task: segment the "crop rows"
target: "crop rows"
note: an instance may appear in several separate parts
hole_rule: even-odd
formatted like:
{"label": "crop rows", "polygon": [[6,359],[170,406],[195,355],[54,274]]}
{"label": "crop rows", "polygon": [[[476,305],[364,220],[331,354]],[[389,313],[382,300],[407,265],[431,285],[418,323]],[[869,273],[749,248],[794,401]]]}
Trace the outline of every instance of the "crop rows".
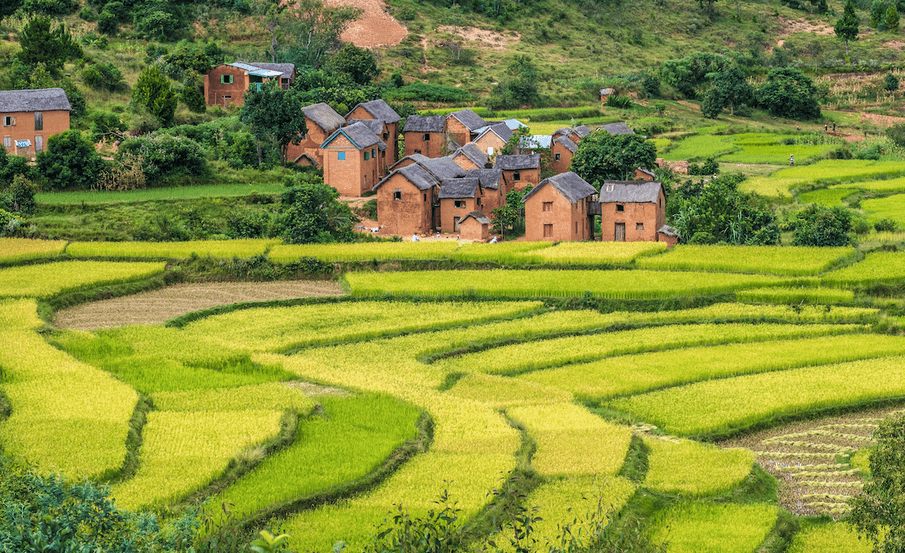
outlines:
{"label": "crop rows", "polygon": [[461,261],[481,263],[486,262],[507,263],[524,262],[522,255],[552,247],[553,242],[502,242],[497,244],[483,243],[470,243],[462,244],[452,254],[452,259]]}
{"label": "crop rows", "polygon": [[649,256],[666,251],[666,244],[661,242],[562,242],[553,247],[531,250],[517,254],[514,258],[540,264],[551,264],[610,265],[627,264],[643,256]]}
{"label": "crop rows", "polygon": [[711,445],[687,440],[679,440],[655,437],[647,437],[645,442],[651,450],[649,456],[649,468],[643,486],[649,489],[687,497],[702,497],[724,493],[738,486],[751,471],[755,456],[750,451],[743,449],[721,449]]}
{"label": "crop rows", "polygon": [[835,286],[853,286],[869,284],[897,282],[905,279],[905,253],[895,252],[874,252],[868,254],[862,262],[826,274],[821,277],[823,283]]}
{"label": "crop rows", "polygon": [[805,526],[795,535],[788,550],[788,553],[869,553],[873,551],[872,543],[866,539],[859,539],[857,532],[847,523],[841,522],[814,524]]}
{"label": "crop rows", "polygon": [[42,298],[92,285],[114,284],[146,278],[162,272],[164,268],[164,263],[137,262],[131,263],[122,263],[83,261],[60,262],[0,269],[0,297],[29,297]]}
{"label": "crop rows", "polygon": [[[800,197],[802,203],[817,203],[829,207],[833,207],[842,204],[844,199],[859,191],[852,187],[858,185],[846,184],[823,189],[815,190],[810,192],[802,193]],[[902,179],[904,185],[905,179]]]}
{"label": "crop rows", "polygon": [[788,162],[790,155],[794,155],[799,164],[809,159],[818,158],[838,146],[832,144],[818,145],[787,145],[777,144],[769,145],[760,144],[756,145],[744,145],[741,150],[720,157],[720,162],[733,163],[756,164],[784,164]]}
{"label": "crop rows", "polygon": [[152,395],[155,409],[163,411],[184,412],[202,412],[243,411],[261,409],[278,411],[289,410],[296,414],[303,416],[308,415],[315,407],[316,402],[282,382],[268,382],[262,384],[231,388],[220,388],[205,390],[177,391],[160,392]]}
{"label": "crop rows", "polygon": [[380,261],[406,259],[420,259],[431,260],[448,258],[454,254],[458,247],[458,242],[434,242],[423,241],[419,242],[398,242],[343,244],[281,245],[273,247],[269,254],[270,259],[277,262],[291,262],[307,257],[314,258],[329,262],[346,261],[365,261],[376,260]]}
{"label": "crop rows", "polygon": [[11,331],[14,330],[35,330],[42,326],[43,322],[37,315],[37,303],[33,300],[6,300],[0,299],[0,329]]}
{"label": "crop rows", "polygon": [[832,186],[829,190],[839,189],[843,187],[851,189],[858,189],[885,192],[892,192],[905,191],[905,177],[899,177],[890,179],[872,180],[855,182]]}
{"label": "crop rows", "polygon": [[748,553],[756,550],[773,527],[779,511],[775,506],[764,504],[725,504],[679,503],[655,515],[652,533],[654,543],[667,542],[670,553],[698,553],[702,552],[741,553]]}
{"label": "crop rows", "polygon": [[734,295],[738,301],[753,302],[781,303],[788,304],[819,303],[823,304],[851,302],[854,298],[854,291],[830,288],[782,287],[760,288],[739,291]]}
{"label": "crop rows", "polygon": [[815,275],[827,270],[841,260],[854,254],[854,248],[846,247],[827,248],[821,247],[730,246],[710,246],[678,245],[664,255],[639,259],[636,264],[639,268],[667,270],[723,271],[731,272],[773,274],[791,276]]}
{"label": "crop rows", "polygon": [[862,209],[869,215],[868,220],[874,222],[883,219],[889,219],[901,224],[905,224],[905,217],[903,217],[903,209],[905,209],[905,194],[898,194],[882,198],[866,199],[861,202]]}
{"label": "crop rows", "polygon": [[264,254],[268,248],[279,243],[279,239],[239,239],[235,240],[202,240],[179,242],[72,242],[66,250],[71,257],[132,258],[156,258],[178,259],[196,256],[203,257],[207,256],[228,258],[237,257],[243,258]]}
{"label": "crop rows", "polygon": [[65,248],[67,243],[65,240],[41,240],[21,238],[7,238],[0,238],[0,263],[11,263],[25,260],[49,258],[59,256]]}

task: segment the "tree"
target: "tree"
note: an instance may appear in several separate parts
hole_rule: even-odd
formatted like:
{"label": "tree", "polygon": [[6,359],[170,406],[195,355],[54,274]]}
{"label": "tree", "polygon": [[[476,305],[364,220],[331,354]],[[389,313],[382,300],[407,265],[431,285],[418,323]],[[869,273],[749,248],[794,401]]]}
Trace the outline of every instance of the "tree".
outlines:
{"label": "tree", "polygon": [[14,14],[22,5],[22,0],[6,0],[0,4],[0,21],[4,18]]}
{"label": "tree", "polygon": [[510,235],[520,235],[524,233],[524,207],[521,200],[531,188],[529,185],[524,191],[512,190],[506,194],[506,202],[503,206],[493,209],[491,213],[491,218],[493,222],[494,233]]}
{"label": "tree", "polygon": [[72,129],[50,137],[47,141],[47,150],[38,153],[36,161],[38,173],[47,185],[54,190],[59,190],[67,188],[90,189],[95,188],[104,166],[104,162],[94,148],[93,144],[82,137],[79,131]]}
{"label": "tree", "polygon": [[878,446],[869,455],[871,478],[864,486],[861,494],[851,499],[849,503],[852,508],[849,521],[857,528],[859,535],[866,535],[873,543],[873,551],[877,553],[901,553],[905,551],[905,488],[905,422],[905,417],[887,417],[873,434]]}
{"label": "tree", "polygon": [[508,143],[501,148],[498,153],[500,155],[519,155],[532,152],[537,153],[540,157],[540,163],[541,179],[547,178],[556,174],[553,165],[553,157],[550,148],[541,148],[535,140],[528,127],[522,126],[517,129],[513,134]]}
{"label": "tree", "polygon": [[37,17],[30,20],[19,34],[19,41],[21,49],[17,56],[22,63],[30,67],[42,62],[51,74],[58,75],[66,60],[82,57],[82,51],[62,24],[54,28],[50,18],[44,17]]}
{"label": "tree", "polygon": [[275,80],[268,83],[259,90],[246,91],[244,103],[240,116],[240,121],[249,125],[254,136],[259,142],[271,142],[279,147],[281,154],[281,163],[285,164],[287,151],[289,143],[298,144],[307,132],[303,110],[304,104],[301,93],[296,90],[283,90]]}
{"label": "tree", "polygon": [[878,28],[884,20],[887,8],[887,3],[883,0],[873,0],[870,10],[870,17],[869,26],[873,28]]}
{"label": "tree", "polygon": [[898,32],[900,20],[900,17],[897,10],[895,5],[890,5],[886,12],[885,17],[885,22],[887,30],[891,32]]}
{"label": "tree", "polygon": [[351,242],[353,237],[353,226],[357,219],[352,213],[348,205],[338,201],[339,194],[335,188],[326,185],[318,178],[312,179],[307,175],[292,175],[283,182],[289,189],[281,195],[284,208],[280,223],[283,228],[283,238],[292,244]]}
{"label": "tree", "polygon": [[177,105],[177,96],[170,83],[156,63],[144,69],[140,74],[132,94],[132,103],[145,109],[165,126],[172,123]]}
{"label": "tree", "polygon": [[851,211],[843,206],[837,206],[830,208],[811,203],[807,208],[796,214],[795,225],[792,244],[796,246],[823,246],[827,247],[846,246],[852,242],[848,234],[851,229]]}
{"label": "tree", "polygon": [[353,44],[347,43],[329,59],[326,65],[327,69],[347,76],[353,82],[359,85],[366,85],[379,75],[379,71],[375,55],[369,50],[357,47]]}
{"label": "tree", "polygon": [[846,58],[849,54],[848,46],[850,41],[857,40],[859,28],[859,22],[854,10],[854,5],[853,0],[846,0],[843,15],[837,21],[834,28],[836,36],[845,41],[846,49]]}
{"label": "tree", "polygon": [[884,86],[885,90],[892,92],[898,90],[900,85],[899,79],[895,75],[891,73],[887,73],[884,79]]}
{"label": "tree", "polygon": [[605,180],[629,180],[637,167],[652,167],[656,159],[656,147],[643,137],[635,134],[613,135],[601,129],[584,137],[579,144],[569,168],[598,190]]}
{"label": "tree", "polygon": [[319,68],[326,63],[329,52],[337,50],[340,45],[340,35],[352,21],[358,18],[362,12],[360,8],[347,7],[328,7],[318,0],[290,0],[284,3],[277,0],[256,0],[253,10],[270,36],[270,46],[271,62],[293,62],[297,67],[308,66]]}
{"label": "tree", "polygon": [[730,114],[734,114],[734,107],[751,103],[754,97],[753,88],[748,84],[746,76],[743,71],[736,66],[729,66],[718,71],[713,78],[713,84],[701,105],[702,113],[707,117],[715,119],[724,108],[729,107]]}
{"label": "tree", "polygon": [[537,85],[539,78],[539,73],[531,58],[526,55],[519,55],[511,62],[506,71],[507,76],[494,89],[489,100],[489,107],[493,109],[512,108],[527,105],[536,105],[541,100]]}
{"label": "tree", "polygon": [[766,81],[757,92],[757,99],[759,104],[773,115],[779,117],[786,117],[794,119],[813,119],[820,116],[820,109],[816,99],[817,90],[812,81],[797,69],[785,67],[771,70]]}

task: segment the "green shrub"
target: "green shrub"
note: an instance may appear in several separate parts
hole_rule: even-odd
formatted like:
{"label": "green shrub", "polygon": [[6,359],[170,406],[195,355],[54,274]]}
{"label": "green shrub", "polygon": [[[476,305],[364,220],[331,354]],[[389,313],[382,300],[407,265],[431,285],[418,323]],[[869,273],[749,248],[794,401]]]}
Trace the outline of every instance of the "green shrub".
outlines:
{"label": "green shrub", "polygon": [[201,177],[210,175],[210,168],[207,161],[204,149],[196,142],[188,138],[163,134],[156,134],[148,136],[128,139],[121,144],[116,156],[115,160],[120,161],[123,155],[130,154],[139,156],[142,160],[142,169],[148,184],[158,183],[166,179],[173,179],[186,176]]}
{"label": "green shrub", "polygon": [[16,175],[13,179],[12,183],[4,192],[0,197],[0,206],[12,212],[27,213],[31,213],[35,210],[36,204],[34,198],[37,188],[35,184],[21,175]]}
{"label": "green shrub", "polygon": [[6,236],[7,234],[11,234],[19,227],[19,219],[11,213],[1,208],[0,209],[0,236]]}
{"label": "green shrub", "polygon": [[425,102],[456,103],[470,102],[474,100],[473,96],[462,89],[450,86],[419,83],[414,83],[397,88],[386,93],[384,99],[392,102],[415,101]]}
{"label": "green shrub", "polygon": [[85,83],[92,88],[106,90],[113,92],[124,88],[126,84],[124,80],[121,72],[116,66],[111,63],[101,63],[86,66],[82,71],[82,76]]}
{"label": "green shrub", "polygon": [[626,108],[624,109],[632,108],[634,104],[630,97],[613,94],[607,97],[607,107]]}
{"label": "green shrub", "polygon": [[104,162],[94,148],[93,144],[81,136],[79,130],[69,130],[57,135],[51,136],[47,141],[47,149],[37,154],[37,169],[43,183],[53,190],[60,190],[68,188],[91,189],[96,187],[101,173],[104,168]]}
{"label": "green shrub", "polygon": [[896,232],[898,229],[898,223],[893,220],[888,218],[884,218],[874,223],[874,227],[877,232]]}
{"label": "green shrub", "polygon": [[79,3],[75,0],[25,0],[23,4],[23,8],[26,13],[35,14],[39,14],[51,16],[65,16],[70,14],[79,8]]}

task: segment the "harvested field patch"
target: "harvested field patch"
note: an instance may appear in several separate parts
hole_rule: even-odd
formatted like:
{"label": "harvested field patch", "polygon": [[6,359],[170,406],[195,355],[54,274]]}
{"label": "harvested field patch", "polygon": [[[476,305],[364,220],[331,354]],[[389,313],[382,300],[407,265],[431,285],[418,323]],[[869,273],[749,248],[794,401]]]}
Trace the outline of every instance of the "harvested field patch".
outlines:
{"label": "harvested field patch", "polygon": [[342,287],[338,283],[326,281],[279,281],[273,282],[209,283],[181,284],[161,289],[123,297],[84,304],[57,312],[54,324],[59,328],[82,330],[90,330],[137,324],[159,324],[180,315],[203,309],[236,303],[266,301],[271,300],[343,295]]}

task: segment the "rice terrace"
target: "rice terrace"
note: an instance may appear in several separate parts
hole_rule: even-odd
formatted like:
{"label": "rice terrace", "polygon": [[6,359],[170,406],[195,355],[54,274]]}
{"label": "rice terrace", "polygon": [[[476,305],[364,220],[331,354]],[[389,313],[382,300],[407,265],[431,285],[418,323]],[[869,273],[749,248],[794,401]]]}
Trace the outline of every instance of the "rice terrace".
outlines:
{"label": "rice terrace", "polygon": [[[28,462],[34,471],[105,483],[118,509],[154,513],[159,525],[193,511],[206,522],[200,531],[225,537],[233,530],[285,532],[294,551],[363,550],[398,517],[447,517],[474,548],[514,550],[519,518],[507,521],[506,500],[523,496],[533,548],[557,543],[565,527],[578,542],[615,524],[625,532],[633,526],[670,551],[763,551],[784,540],[790,551],[870,551],[843,519],[864,480],[867,447],[880,418],[901,411],[905,390],[905,337],[900,336],[899,300],[884,298],[884,286],[905,280],[905,252],[862,253],[853,248],[681,246],[667,252],[657,243],[499,244],[493,268],[486,261],[493,244],[403,243],[340,245],[281,246],[271,241],[155,243],[72,243],[0,238],[0,325],[5,419],[0,426],[3,453]],[[301,281],[299,289],[254,295],[231,284],[178,285],[172,295],[188,301],[190,285],[209,297],[220,285],[222,301],[192,303],[164,323],[138,292],[164,294],[200,255],[217,266],[251,256],[323,280]],[[88,330],[67,329],[65,307],[120,296],[113,311],[136,310],[126,326],[81,325]],[[329,283],[338,274],[342,290]]]}

